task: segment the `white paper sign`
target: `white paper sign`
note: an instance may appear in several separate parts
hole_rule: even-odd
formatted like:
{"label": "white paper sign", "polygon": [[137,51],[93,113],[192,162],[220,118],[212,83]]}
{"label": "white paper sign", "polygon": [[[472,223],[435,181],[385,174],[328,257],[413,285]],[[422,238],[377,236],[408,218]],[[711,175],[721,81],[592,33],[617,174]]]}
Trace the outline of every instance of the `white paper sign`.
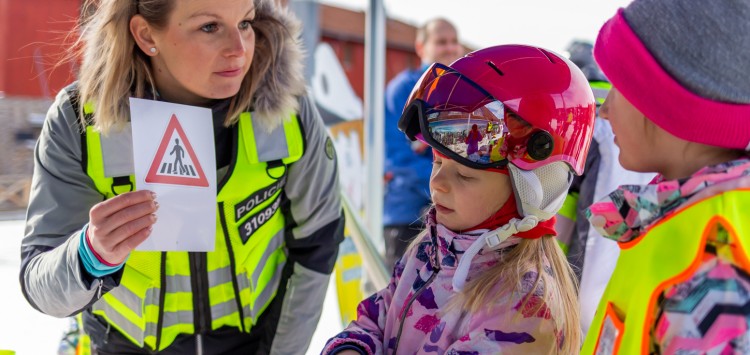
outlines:
{"label": "white paper sign", "polygon": [[143,251],[213,251],[215,246],[216,224],[216,187],[215,150],[211,109],[135,98],[130,98],[130,105],[136,189],[155,191],[159,208],[156,213],[157,219],[150,236],[136,249]]}

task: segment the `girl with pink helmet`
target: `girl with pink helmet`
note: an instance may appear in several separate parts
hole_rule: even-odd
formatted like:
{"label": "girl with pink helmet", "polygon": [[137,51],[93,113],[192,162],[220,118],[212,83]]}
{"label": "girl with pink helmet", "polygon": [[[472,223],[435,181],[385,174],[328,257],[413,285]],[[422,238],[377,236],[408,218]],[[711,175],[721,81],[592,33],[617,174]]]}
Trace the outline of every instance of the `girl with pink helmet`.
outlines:
{"label": "girl with pink helmet", "polygon": [[[414,89],[399,123],[399,128],[412,140],[420,139],[433,147],[434,159],[429,187],[434,207],[427,215],[426,228],[413,242],[405,255],[396,265],[389,285],[360,303],[357,318],[342,332],[329,340],[322,354],[404,354],[425,353],[472,354],[525,353],[573,353],[579,350],[581,341],[575,278],[554,236],[554,215],[563,203],[573,174],[581,174],[591,138],[595,112],[594,98],[585,77],[574,64],[558,55],[541,48],[517,45],[505,45],[483,49],[469,54],[448,66],[435,64],[427,70]],[[474,127],[486,137],[477,140],[479,152],[494,152],[481,157],[460,138]]]}

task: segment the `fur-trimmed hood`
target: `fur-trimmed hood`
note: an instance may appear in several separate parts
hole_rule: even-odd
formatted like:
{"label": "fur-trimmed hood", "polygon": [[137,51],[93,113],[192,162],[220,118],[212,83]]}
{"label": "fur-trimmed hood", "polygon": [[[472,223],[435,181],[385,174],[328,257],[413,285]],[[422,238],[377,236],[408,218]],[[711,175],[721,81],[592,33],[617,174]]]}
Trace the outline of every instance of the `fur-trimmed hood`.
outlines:
{"label": "fur-trimmed hood", "polygon": [[303,73],[303,61],[304,53],[300,39],[301,28],[300,23],[287,7],[276,5],[274,0],[255,0],[256,10],[256,16],[272,17],[283,24],[287,32],[274,37],[283,38],[283,43],[275,54],[276,59],[259,83],[255,92],[254,109],[266,129],[271,130],[277,126],[287,117],[289,112],[299,110],[299,97],[305,93],[305,79]]}

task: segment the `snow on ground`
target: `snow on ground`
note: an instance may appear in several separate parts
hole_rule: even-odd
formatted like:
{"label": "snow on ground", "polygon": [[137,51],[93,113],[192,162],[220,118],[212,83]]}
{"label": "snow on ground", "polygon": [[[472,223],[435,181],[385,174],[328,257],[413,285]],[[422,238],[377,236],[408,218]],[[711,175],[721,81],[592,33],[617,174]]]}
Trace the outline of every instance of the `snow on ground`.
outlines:
{"label": "snow on ground", "polygon": [[[45,315],[33,309],[26,301],[21,292],[18,275],[20,264],[20,246],[23,233],[23,221],[19,219],[0,220],[0,291],[0,337],[0,350],[13,350],[18,355],[56,355],[63,333],[68,329],[68,319],[59,319]],[[307,354],[319,354],[327,339],[339,332],[342,328],[335,291],[335,284],[333,280],[329,285],[329,291],[324,304],[322,316]],[[13,214],[12,218],[22,218],[22,216]]]}
{"label": "snow on ground", "polygon": [[23,221],[19,220],[0,221],[0,290],[2,290],[0,294],[0,350],[14,350],[17,355],[35,355],[56,354],[61,338],[69,323],[67,319],[60,319],[45,315],[33,309],[26,301],[22,294],[19,283],[20,251],[21,240],[23,235]]}
{"label": "snow on ground", "polygon": [[321,318],[317,327],[306,355],[320,354],[327,340],[340,332],[343,328],[339,311],[334,277],[332,275],[325,301],[324,302]]}

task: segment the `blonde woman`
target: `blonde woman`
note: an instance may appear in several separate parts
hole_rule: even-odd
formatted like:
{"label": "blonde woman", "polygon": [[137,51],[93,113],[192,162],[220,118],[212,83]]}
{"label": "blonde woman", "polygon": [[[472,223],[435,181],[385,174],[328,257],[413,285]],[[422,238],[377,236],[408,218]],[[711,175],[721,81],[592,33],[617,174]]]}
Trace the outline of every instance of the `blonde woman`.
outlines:
{"label": "blonde woman", "polygon": [[[181,354],[270,353],[285,354],[304,353],[317,323],[343,229],[335,155],[318,113],[304,94],[297,22],[271,0],[86,0],[79,41],[82,63],[77,81],[61,91],[50,109],[35,151],[34,177],[22,249],[21,285],[28,302],[41,312],[60,318],[80,314],[91,347],[80,350],[101,353],[168,353]],[[213,113],[218,185],[216,247],[214,252],[149,252],[133,251],[151,233],[159,198],[149,191],[134,191],[129,133],[129,96],[210,108]]]}
{"label": "blonde woman", "polygon": [[[575,65],[558,55],[538,47],[507,45],[487,48],[469,54],[448,66],[437,63],[430,67],[417,84],[400,120],[399,127],[410,139],[418,139],[430,145],[435,153],[429,188],[434,206],[427,216],[426,228],[396,265],[390,285],[360,303],[357,320],[328,342],[323,354],[404,354],[427,353],[452,354],[572,354],[578,351],[581,341],[575,278],[554,236],[555,214],[562,205],[574,173],[581,174],[591,138],[595,112],[594,98],[585,77]],[[481,151],[494,141],[503,146],[498,154],[472,159],[465,141],[451,138],[473,126],[491,136],[479,143]]]}

